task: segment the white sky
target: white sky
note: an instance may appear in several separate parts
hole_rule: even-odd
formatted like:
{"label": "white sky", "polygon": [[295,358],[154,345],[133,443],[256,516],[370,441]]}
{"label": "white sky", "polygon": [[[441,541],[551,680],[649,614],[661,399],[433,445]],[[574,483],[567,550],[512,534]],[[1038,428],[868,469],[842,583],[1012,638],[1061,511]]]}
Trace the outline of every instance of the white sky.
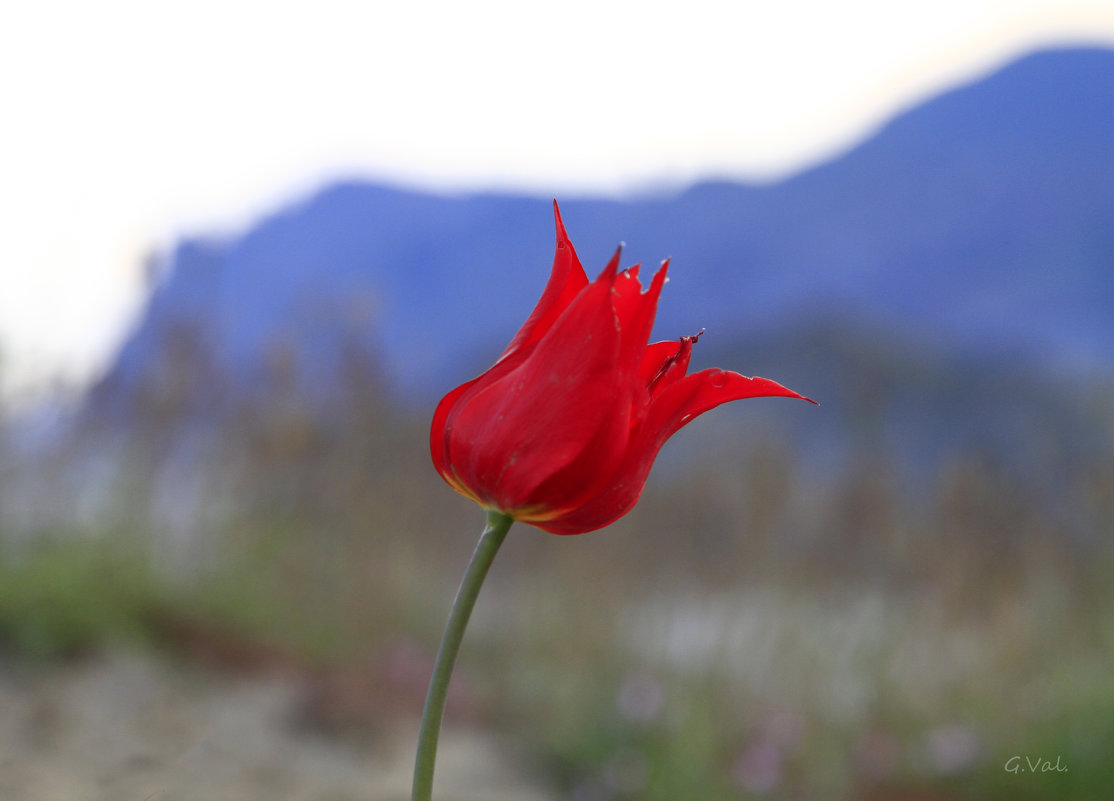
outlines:
{"label": "white sky", "polygon": [[102,368],[131,324],[142,297],[142,259],[182,233],[231,230],[337,175],[377,177],[434,188],[509,188],[552,196],[575,191],[617,192],[711,176],[770,181],[845,149],[897,111],[947,86],[972,78],[1033,47],[1048,44],[1114,43],[1113,0],[842,0],[624,2],[575,0],[537,5],[521,0],[410,3],[199,0],[184,5],[137,0],[47,0],[0,11],[0,204],[0,390],[10,397],[51,380],[81,383]]}

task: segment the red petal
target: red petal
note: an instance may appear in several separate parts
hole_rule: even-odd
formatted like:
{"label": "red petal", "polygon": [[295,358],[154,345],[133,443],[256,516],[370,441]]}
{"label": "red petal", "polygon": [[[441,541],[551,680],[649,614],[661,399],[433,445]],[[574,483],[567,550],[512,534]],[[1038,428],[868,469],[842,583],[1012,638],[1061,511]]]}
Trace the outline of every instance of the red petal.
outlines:
{"label": "red petal", "polygon": [[611,380],[628,404],[619,408],[601,430],[598,442],[593,442],[569,465],[538,488],[537,496],[548,499],[549,506],[533,516],[521,516],[523,520],[544,526],[546,521],[563,515],[560,508],[573,509],[592,500],[613,477],[612,472],[619,464],[612,449],[617,441],[627,446],[626,432],[633,430],[645,413],[649,396],[646,385],[638,376],[656,313],[658,298],[666,280],[667,264],[663,264],[653,279],[648,290],[644,293],[638,278],[638,265],[616,275],[620,251],[616,252],[597,282],[613,281],[612,300],[619,323],[621,340],[620,351],[614,366],[615,373]]}
{"label": "red petal", "polygon": [[629,386],[617,383],[616,363],[621,337],[611,300],[614,271],[605,271],[601,278],[581,292],[520,364],[496,380],[458,398],[457,410],[448,417],[447,449],[442,458],[456,469],[461,484],[490,495],[484,500],[507,511],[530,505],[549,505],[554,499],[534,496],[534,490],[590,449],[596,452],[594,469],[610,475],[624,453],[630,428],[612,426],[612,421],[630,407]]}
{"label": "red petal", "polygon": [[733,372],[709,369],[673,382],[654,396],[646,419],[632,434],[627,454],[621,466],[602,491],[588,502],[560,517],[535,523],[540,528],[558,534],[577,534],[600,528],[622,516],[634,506],[640,496],[657,453],[672,434],[697,416],[723,403],[746,398],[770,396],[792,397],[809,400],[777,383],[763,378],[748,378]]}
{"label": "red petal", "polygon": [[614,302],[622,333],[623,342],[621,360],[624,365],[631,365],[636,374],[641,365],[656,315],[658,300],[666,279],[668,263],[664,263],[652,279],[650,286],[644,294],[637,278],[637,265],[617,276]]}
{"label": "red petal", "polygon": [[443,478],[460,491],[448,460],[447,443],[454,424],[455,417],[468,402],[471,397],[509,373],[522,363],[532,353],[536,346],[531,345],[505,357],[478,377],[459,386],[450,392],[439,402],[432,419],[430,447],[432,459],[436,468]]}
{"label": "red petal", "polygon": [[540,340],[577,295],[589,282],[568,236],[555,199],[554,210],[556,233],[556,250],[550,278],[537,305],[501,356],[500,361],[514,352]]}
{"label": "red petal", "polygon": [[446,444],[445,440],[446,424],[454,406],[461,396],[480,380],[481,376],[457,387],[446,395],[439,403],[434,413],[431,426],[430,443],[432,460],[436,469],[446,481],[450,481],[451,469],[446,458]]}
{"label": "red petal", "polygon": [[672,359],[673,360],[681,346],[681,340],[671,340],[649,344],[644,352],[642,362],[638,372],[639,380],[648,387]]}
{"label": "red petal", "polygon": [[681,337],[677,345],[675,352],[658,366],[657,372],[649,378],[647,388],[651,396],[655,396],[669,386],[684,378],[687,371],[691,356],[692,346],[697,337]]}
{"label": "red petal", "polygon": [[[607,482],[623,460],[629,440],[630,420],[632,405],[628,400],[619,400],[614,404],[613,411],[573,461],[539,485],[533,493],[537,498],[544,500],[539,517],[543,519],[551,519],[566,510],[576,508],[596,495]],[[521,517],[524,521],[529,522],[528,517]]]}
{"label": "red petal", "polygon": [[660,390],[654,397],[644,430],[644,447],[652,447],[651,462],[663,443],[681,427],[699,415],[726,402],[757,397],[789,397],[812,401],[772,380],[758,377],[746,377],[734,372],[712,368],[675,380]]}

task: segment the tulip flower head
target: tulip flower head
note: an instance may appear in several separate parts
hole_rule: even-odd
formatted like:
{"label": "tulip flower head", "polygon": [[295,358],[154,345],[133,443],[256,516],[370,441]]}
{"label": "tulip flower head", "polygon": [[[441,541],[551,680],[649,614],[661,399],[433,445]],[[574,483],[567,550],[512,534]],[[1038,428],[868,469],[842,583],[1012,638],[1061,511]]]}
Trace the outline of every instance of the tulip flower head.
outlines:
{"label": "tulip flower head", "polygon": [[691,351],[699,335],[649,344],[659,296],[665,280],[669,262],[663,263],[644,292],[636,266],[620,271],[618,250],[595,281],[589,281],[570,242],[555,201],[556,251],[551,275],[538,304],[495,364],[481,375],[449,392],[438,405],[432,421],[431,450],[434,465],[449,486],[486,508],[557,534],[578,534],[604,527],[628,512],[638,501],[657,453],[669,437],[697,416],[728,401],[767,396],[809,399],[773,381],[713,368],[686,375]]}

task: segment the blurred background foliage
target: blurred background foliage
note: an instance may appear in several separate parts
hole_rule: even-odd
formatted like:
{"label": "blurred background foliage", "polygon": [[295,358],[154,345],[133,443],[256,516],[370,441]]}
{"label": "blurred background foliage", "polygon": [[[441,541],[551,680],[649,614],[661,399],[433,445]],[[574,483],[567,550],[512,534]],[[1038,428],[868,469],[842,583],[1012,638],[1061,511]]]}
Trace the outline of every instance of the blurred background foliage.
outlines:
{"label": "blurred background foliage", "polygon": [[[1104,378],[1047,386],[1025,370],[940,360],[827,323],[813,333],[703,355],[722,364],[745,363],[821,400],[819,409],[772,400],[740,403],[699,418],[666,447],[638,508],[605,531],[566,539],[515,526],[485,588],[458,667],[449,725],[489,730],[518,745],[523,761],[562,796],[579,800],[748,798],[983,799],[1099,798],[1114,781],[1109,745],[1114,739],[1114,603],[1110,534],[1114,527],[1114,384]],[[214,393],[204,350],[183,331],[174,363],[149,380],[125,432],[90,413],[32,460],[9,425],[0,454],[4,530],[0,539],[0,653],[23,663],[57,662],[117,648],[137,648],[230,671],[290,670],[307,687],[301,724],[341,739],[397,729],[417,717],[443,619],[482,522],[481,511],[443,486],[426,455],[429,412],[393,402],[372,353],[351,353],[337,404],[327,414],[294,388],[201,424],[189,398]],[[1002,768],[1012,755],[1051,760],[1070,769],[1023,778]],[[282,388],[287,366],[272,363],[272,386]]]}

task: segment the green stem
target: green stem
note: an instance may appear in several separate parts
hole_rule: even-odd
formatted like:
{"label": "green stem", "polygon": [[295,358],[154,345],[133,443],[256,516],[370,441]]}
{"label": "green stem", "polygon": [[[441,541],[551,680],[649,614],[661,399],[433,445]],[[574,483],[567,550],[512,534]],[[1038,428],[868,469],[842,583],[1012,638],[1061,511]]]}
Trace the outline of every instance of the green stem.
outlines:
{"label": "green stem", "polygon": [[468,621],[484,580],[499,548],[506,536],[513,521],[511,517],[495,511],[488,511],[486,526],[473,554],[452,606],[433,669],[420,727],[411,801],[430,801],[438,740],[452,672]]}

